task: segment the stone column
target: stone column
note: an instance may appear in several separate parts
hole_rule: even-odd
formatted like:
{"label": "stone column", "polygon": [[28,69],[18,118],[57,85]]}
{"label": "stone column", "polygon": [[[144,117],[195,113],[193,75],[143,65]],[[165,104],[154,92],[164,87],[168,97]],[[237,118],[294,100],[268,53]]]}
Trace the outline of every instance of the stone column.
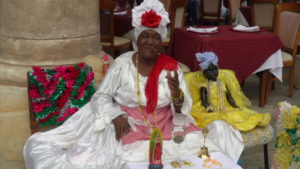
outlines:
{"label": "stone column", "polygon": [[[22,149],[26,140],[30,135],[29,119],[27,93],[27,78],[26,73],[34,65],[49,67],[60,65],[74,64],[82,61],[85,56],[98,54],[101,49],[100,45],[99,20],[99,0],[0,0],[0,168],[8,168],[13,165],[13,161],[23,160],[22,153]],[[24,166],[18,166],[17,168],[24,168]]]}

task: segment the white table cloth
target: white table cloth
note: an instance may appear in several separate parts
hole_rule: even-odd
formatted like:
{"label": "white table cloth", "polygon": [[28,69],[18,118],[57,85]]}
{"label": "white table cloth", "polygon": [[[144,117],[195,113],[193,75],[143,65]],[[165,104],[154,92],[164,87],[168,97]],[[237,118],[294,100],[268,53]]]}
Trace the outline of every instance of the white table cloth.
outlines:
{"label": "white table cloth", "polygon": [[[220,152],[214,152],[210,154],[212,159],[214,159],[221,163],[222,165],[221,167],[217,166],[214,166],[214,165],[210,168],[208,169],[242,169],[240,166],[235,163],[222,153]],[[177,168],[180,169],[205,169],[203,166],[203,159],[196,157],[189,157],[191,158],[186,158],[188,159],[194,163],[195,165],[191,167],[181,168]],[[127,163],[125,169],[148,169],[148,162],[140,162],[138,163]],[[164,167],[163,169],[173,169],[173,168],[170,163],[170,161],[166,161],[163,163]]]}
{"label": "white table cloth", "polygon": [[279,50],[272,54],[259,68],[255,70],[252,74],[269,69],[272,74],[281,81],[282,81],[282,70],[283,64],[282,60],[281,49],[279,49]]}

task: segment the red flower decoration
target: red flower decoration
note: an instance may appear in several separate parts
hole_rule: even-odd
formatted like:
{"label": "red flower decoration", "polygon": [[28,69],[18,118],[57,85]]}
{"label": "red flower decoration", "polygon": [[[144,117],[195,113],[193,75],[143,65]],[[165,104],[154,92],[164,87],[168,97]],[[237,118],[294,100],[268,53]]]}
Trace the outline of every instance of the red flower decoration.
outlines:
{"label": "red flower decoration", "polygon": [[[36,116],[36,120],[42,124],[40,125],[60,124],[64,122],[67,118],[73,114],[83,105],[88,102],[91,96],[94,91],[93,86],[93,82],[94,73],[89,70],[85,69],[84,63],[81,63],[76,66],[62,66],[47,70],[40,67],[33,67],[33,70],[30,75],[30,89],[29,93],[32,103],[31,102],[32,109]],[[85,91],[88,89],[87,93]],[[80,81],[85,80],[82,82]]]}
{"label": "red flower decoration", "polygon": [[147,12],[145,12],[142,16],[142,26],[151,27],[158,27],[160,24],[161,20],[161,16],[159,15],[157,15],[157,13],[155,11],[151,10]]}
{"label": "red flower decoration", "polygon": [[109,58],[108,54],[104,54],[103,59],[104,63],[108,63],[109,62]]}
{"label": "red flower decoration", "polygon": [[41,96],[39,92],[37,87],[34,85],[32,85],[32,87],[30,91],[29,92],[30,97],[33,98],[40,98]]}

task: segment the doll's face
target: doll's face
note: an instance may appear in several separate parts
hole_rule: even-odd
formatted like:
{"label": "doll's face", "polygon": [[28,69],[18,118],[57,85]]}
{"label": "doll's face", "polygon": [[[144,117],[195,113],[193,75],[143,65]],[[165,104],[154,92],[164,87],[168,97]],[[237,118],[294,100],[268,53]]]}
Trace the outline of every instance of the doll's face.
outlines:
{"label": "doll's face", "polygon": [[209,80],[216,81],[218,76],[218,67],[215,65],[211,63],[208,67],[208,68],[203,71],[203,74],[205,78]]}

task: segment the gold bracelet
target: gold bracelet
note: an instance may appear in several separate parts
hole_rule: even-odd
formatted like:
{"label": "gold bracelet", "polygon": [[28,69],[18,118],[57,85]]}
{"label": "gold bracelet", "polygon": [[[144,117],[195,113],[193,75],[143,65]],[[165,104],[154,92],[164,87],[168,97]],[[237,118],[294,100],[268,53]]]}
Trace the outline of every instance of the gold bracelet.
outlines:
{"label": "gold bracelet", "polygon": [[178,95],[180,96],[176,98],[171,96],[171,99],[176,102],[182,100],[184,98],[184,94],[182,90],[179,88],[180,94]]}
{"label": "gold bracelet", "polygon": [[183,102],[174,102],[172,103],[176,106],[182,106],[183,104]]}

